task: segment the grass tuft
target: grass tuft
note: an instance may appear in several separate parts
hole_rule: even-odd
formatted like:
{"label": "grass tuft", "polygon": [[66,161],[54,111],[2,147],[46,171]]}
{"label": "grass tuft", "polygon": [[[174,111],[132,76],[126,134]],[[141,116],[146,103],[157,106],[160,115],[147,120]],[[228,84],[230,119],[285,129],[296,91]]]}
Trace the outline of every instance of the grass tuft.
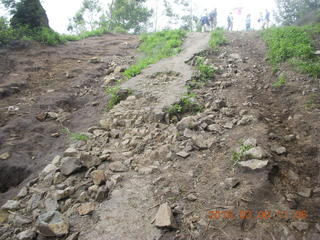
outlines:
{"label": "grass tuft", "polygon": [[219,28],[211,32],[211,37],[209,42],[209,46],[211,47],[213,51],[218,51],[219,46],[224,45],[228,42],[227,41],[224,34],[224,30],[221,28]]}
{"label": "grass tuft", "polygon": [[157,62],[163,58],[166,58],[178,54],[182,49],[183,40],[186,36],[186,32],[181,30],[167,30],[159,32],[150,34],[143,34],[141,37],[141,43],[138,50],[146,56],[140,60],[135,64],[131,66],[124,72],[124,77],[131,78],[141,73],[142,70],[148,66]]}

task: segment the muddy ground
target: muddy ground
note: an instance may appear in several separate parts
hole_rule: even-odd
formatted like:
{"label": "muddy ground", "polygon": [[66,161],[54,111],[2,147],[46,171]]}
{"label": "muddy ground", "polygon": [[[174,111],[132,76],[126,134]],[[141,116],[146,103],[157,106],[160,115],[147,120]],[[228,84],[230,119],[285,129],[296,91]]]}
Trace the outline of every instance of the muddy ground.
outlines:
{"label": "muddy ground", "polygon": [[[101,37],[95,37],[76,42],[71,42],[54,47],[49,47],[34,43],[23,46],[14,45],[10,48],[0,48],[0,154],[9,153],[10,157],[6,160],[0,160],[0,205],[17,192],[16,186],[25,180],[34,177],[56,155],[63,151],[66,143],[71,140],[62,129],[67,128],[74,133],[85,131],[88,127],[96,122],[104,111],[107,100],[103,85],[105,76],[117,66],[126,66],[130,64],[136,47],[138,43],[138,37],[130,35],[108,34]],[[49,112],[55,113],[53,119],[45,115]]]}

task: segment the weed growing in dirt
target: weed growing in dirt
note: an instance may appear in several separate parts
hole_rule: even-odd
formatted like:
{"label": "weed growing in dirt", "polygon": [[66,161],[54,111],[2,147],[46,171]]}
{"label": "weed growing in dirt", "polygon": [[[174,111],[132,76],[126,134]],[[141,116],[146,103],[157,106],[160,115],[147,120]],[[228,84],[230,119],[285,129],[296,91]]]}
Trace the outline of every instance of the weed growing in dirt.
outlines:
{"label": "weed growing in dirt", "polygon": [[315,26],[306,26],[302,27],[294,26],[290,26],[286,27],[272,28],[264,31],[262,35],[268,47],[268,57],[275,68],[282,62],[288,61],[292,64],[299,70],[304,73],[310,74],[314,77],[320,77],[320,58],[314,55],[315,50],[314,46],[313,37],[312,39],[313,34],[319,34],[319,27]]}
{"label": "weed growing in dirt", "polygon": [[107,110],[110,110],[121,101],[126,99],[132,92],[131,90],[124,90],[119,87],[120,86],[114,86],[116,87],[111,87],[106,89],[106,94],[110,96],[110,100],[109,98],[106,108],[107,106]]}
{"label": "weed growing in dirt", "polygon": [[243,143],[242,142],[241,146],[240,146],[238,151],[232,151],[232,159],[231,159],[233,164],[233,168],[234,167],[241,161],[243,157],[245,152],[253,148],[253,146],[251,145],[247,145]]}
{"label": "weed growing in dirt", "polygon": [[219,46],[223,45],[227,43],[227,41],[224,34],[224,30],[221,28],[215,29],[217,30],[212,31],[211,36],[209,43],[209,45],[212,49],[213,51],[217,51],[219,47]]}
{"label": "weed growing in dirt", "polygon": [[207,82],[208,80],[213,78],[215,73],[215,70],[211,65],[205,64],[205,58],[201,57],[198,57],[196,61],[196,65],[198,70],[199,70],[200,74],[200,78],[199,80],[203,82]]}
{"label": "weed growing in dirt", "polygon": [[71,139],[75,141],[85,141],[89,140],[90,137],[85,134],[77,133],[73,133],[67,128],[63,128],[61,131],[62,133],[67,134],[70,138]]}
{"label": "weed growing in dirt", "polygon": [[282,74],[278,77],[277,81],[272,84],[273,87],[278,88],[284,85],[285,85],[286,81],[287,81],[287,79],[286,75]]}
{"label": "weed growing in dirt", "polygon": [[143,69],[152,64],[155,63],[161,59],[169,57],[178,54],[182,49],[183,40],[186,36],[186,32],[181,30],[165,30],[157,33],[145,34],[141,36],[141,43],[138,49],[141,52],[146,56],[137,62],[137,63],[131,66],[124,72],[124,77],[131,78],[141,73],[142,69]]}
{"label": "weed growing in dirt", "polygon": [[165,112],[169,113],[169,115],[181,115],[185,113],[196,113],[203,110],[203,107],[199,105],[196,101],[197,95],[194,93],[188,93],[188,94],[182,97],[179,103],[174,104],[165,110]]}
{"label": "weed growing in dirt", "polygon": [[314,94],[309,95],[307,100],[305,104],[306,108],[311,109],[319,108],[320,106],[320,94],[312,93]]}

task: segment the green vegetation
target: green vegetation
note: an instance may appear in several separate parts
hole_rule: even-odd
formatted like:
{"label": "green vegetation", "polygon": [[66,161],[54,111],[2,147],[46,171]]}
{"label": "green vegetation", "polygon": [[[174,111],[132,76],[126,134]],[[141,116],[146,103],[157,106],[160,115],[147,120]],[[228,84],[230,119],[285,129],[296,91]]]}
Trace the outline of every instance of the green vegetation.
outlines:
{"label": "green vegetation", "polygon": [[131,78],[141,73],[142,69],[143,69],[152,64],[155,63],[161,59],[169,57],[175,55],[182,50],[183,39],[187,33],[181,30],[167,30],[159,32],[150,34],[143,34],[141,37],[141,43],[139,47],[139,51],[143,53],[145,57],[137,62],[137,63],[131,66],[124,72],[124,77]]}
{"label": "green vegetation", "polygon": [[320,94],[314,93],[312,94],[310,94],[307,98],[307,100],[305,104],[306,108],[311,109],[319,108],[320,106]]}
{"label": "green vegetation", "polygon": [[124,90],[119,87],[119,86],[115,86],[106,89],[106,95],[107,93],[110,97],[107,104],[107,110],[110,110],[121,101],[126,99],[132,92],[131,90]]}
{"label": "green vegetation", "polygon": [[165,112],[169,113],[169,115],[181,115],[187,113],[196,113],[200,111],[202,111],[203,108],[196,102],[197,95],[194,93],[190,93],[182,97],[179,103],[174,104],[165,110]]}
{"label": "green vegetation", "polygon": [[227,43],[227,41],[224,34],[224,30],[220,28],[216,29],[217,30],[212,31],[211,36],[209,43],[209,46],[215,51],[217,51],[219,47],[219,46],[223,45]]}
{"label": "green vegetation", "polygon": [[287,80],[287,79],[286,75],[282,74],[278,77],[278,80],[272,84],[273,87],[278,88],[284,85],[285,85],[285,84]]}
{"label": "green vegetation", "polygon": [[294,26],[287,27],[271,28],[263,32],[263,37],[268,47],[268,56],[275,70],[279,64],[286,61],[290,62],[294,66],[299,70],[304,73],[309,74],[316,78],[320,76],[320,58],[314,55],[315,50],[312,36],[319,33],[320,26],[306,26],[302,27]]}
{"label": "green vegetation", "polygon": [[198,70],[199,70],[200,74],[199,80],[203,82],[207,82],[208,80],[213,78],[215,73],[215,69],[212,66],[205,63],[205,58],[203,57],[198,57],[196,61],[196,65]]}
{"label": "green vegetation", "polygon": [[232,151],[232,159],[231,159],[233,164],[233,168],[234,167],[241,161],[244,156],[244,153],[253,148],[253,146],[244,144],[245,143],[241,143],[241,146],[240,146],[238,151]]}
{"label": "green vegetation", "polygon": [[77,133],[73,133],[67,128],[63,128],[61,131],[62,133],[67,134],[70,138],[71,139],[75,141],[87,141],[91,138],[90,137],[84,134]]}

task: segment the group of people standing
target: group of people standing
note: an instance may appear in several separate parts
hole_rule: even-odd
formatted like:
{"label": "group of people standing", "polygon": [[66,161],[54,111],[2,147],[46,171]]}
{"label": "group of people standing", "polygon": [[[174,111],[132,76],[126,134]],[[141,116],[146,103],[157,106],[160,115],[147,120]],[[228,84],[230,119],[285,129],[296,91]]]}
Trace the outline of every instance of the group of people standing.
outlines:
{"label": "group of people standing", "polygon": [[217,10],[216,8],[208,14],[208,12],[206,8],[204,14],[200,19],[201,28],[202,32],[204,32],[212,30],[216,28],[217,26]]}
{"label": "group of people standing", "polygon": [[[204,32],[212,30],[216,28],[217,26],[217,9],[215,9],[208,14],[208,12],[206,8],[204,15],[200,18],[201,29],[203,33]],[[270,24],[270,12],[266,9],[264,14],[261,12],[258,19],[259,28],[262,29],[268,28]],[[231,11],[227,18],[227,30],[232,32],[234,24],[234,19],[233,14]],[[251,13],[246,16],[245,23],[245,29],[248,30],[252,29]]]}
{"label": "group of people standing", "polygon": [[[266,9],[264,14],[261,12],[258,19],[259,28],[262,29],[269,28],[270,24],[270,12]],[[246,18],[246,30],[250,30],[251,28],[251,14],[248,14]]]}

